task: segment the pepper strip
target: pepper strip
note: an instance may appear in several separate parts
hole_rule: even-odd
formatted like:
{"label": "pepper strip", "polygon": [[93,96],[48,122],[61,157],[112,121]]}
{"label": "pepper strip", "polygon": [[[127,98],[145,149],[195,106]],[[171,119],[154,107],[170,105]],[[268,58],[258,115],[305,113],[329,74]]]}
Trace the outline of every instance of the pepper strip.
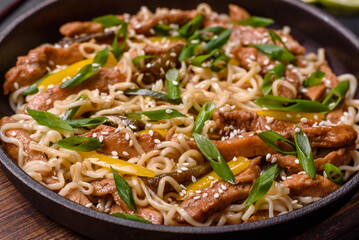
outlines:
{"label": "pepper strip", "polygon": [[272,110],[265,110],[261,111],[258,111],[257,114],[259,115],[263,115],[268,117],[272,117],[277,120],[285,121],[290,122],[300,122],[302,118],[305,118],[309,120],[316,120],[320,121],[324,119],[324,115],[321,113],[301,113],[291,112]]}

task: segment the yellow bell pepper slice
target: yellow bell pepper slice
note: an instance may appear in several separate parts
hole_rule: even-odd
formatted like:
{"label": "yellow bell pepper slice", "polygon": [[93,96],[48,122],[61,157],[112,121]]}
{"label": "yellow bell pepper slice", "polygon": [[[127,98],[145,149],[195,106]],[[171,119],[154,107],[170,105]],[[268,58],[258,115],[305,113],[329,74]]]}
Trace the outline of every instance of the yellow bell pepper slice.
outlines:
{"label": "yellow bell pepper slice", "polygon": [[[187,186],[186,190],[186,194],[181,197],[180,197],[176,200],[183,200],[189,196],[195,193],[195,191],[200,189],[205,188],[210,186],[212,182],[222,179],[213,171],[201,178],[195,182]],[[241,157],[237,157],[237,159],[236,160],[232,160],[227,163],[229,167],[233,173],[233,175],[236,175],[248,168],[250,162],[247,158]]]}
{"label": "yellow bell pepper slice", "polygon": [[239,65],[239,61],[235,58],[230,58],[229,62],[227,63],[235,66],[237,66]]}
{"label": "yellow bell pepper slice", "polygon": [[[88,64],[90,64],[93,62],[93,58],[89,58],[75,63],[60,71],[53,74],[49,76],[40,83],[39,83],[38,87],[39,87],[43,86],[45,90],[47,89],[49,85],[55,85],[61,83],[62,83],[63,79],[68,77],[72,78],[73,77],[78,73],[81,68]],[[103,67],[114,67],[117,65],[117,61],[113,54],[109,54],[109,56],[105,66]]]}
{"label": "yellow bell pepper slice", "polygon": [[162,137],[166,138],[167,132],[168,134],[168,130],[164,129],[145,129],[147,130],[142,130],[137,133],[140,135],[144,133],[149,133],[150,130],[151,132],[151,130],[159,133]]}
{"label": "yellow bell pepper slice", "polygon": [[320,121],[324,119],[324,115],[321,113],[301,113],[291,112],[272,110],[265,110],[261,111],[258,111],[257,113],[258,115],[262,115],[270,117],[272,117],[277,120],[285,121],[290,122],[300,122],[302,118],[305,118],[309,120],[316,120]]}
{"label": "yellow bell pepper slice", "polygon": [[90,159],[90,162],[95,165],[109,169],[110,169],[110,166],[119,173],[146,177],[153,177],[155,176],[155,172],[151,170],[123,160],[117,159],[94,152],[79,152],[80,155],[84,158],[92,158],[94,159]]}

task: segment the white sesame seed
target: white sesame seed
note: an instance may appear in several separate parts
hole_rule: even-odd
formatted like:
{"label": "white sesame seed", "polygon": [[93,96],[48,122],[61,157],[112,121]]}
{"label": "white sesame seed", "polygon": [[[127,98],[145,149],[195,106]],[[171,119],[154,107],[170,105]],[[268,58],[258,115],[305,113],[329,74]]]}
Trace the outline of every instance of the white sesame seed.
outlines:
{"label": "white sesame seed", "polygon": [[185,189],[184,188],[181,192],[184,194],[186,194],[187,193]]}
{"label": "white sesame seed", "polygon": [[15,81],[13,85],[15,89],[18,89],[19,88],[19,84],[16,82]]}
{"label": "white sesame seed", "polygon": [[133,146],[133,141],[132,138],[129,142],[129,146]]}
{"label": "white sesame seed", "polygon": [[200,196],[195,196],[194,195],[193,200],[197,200],[200,199]]}
{"label": "white sesame seed", "polygon": [[15,137],[17,134],[16,132],[11,132],[11,136]]}
{"label": "white sesame seed", "polygon": [[223,191],[227,190],[227,187],[225,185],[221,185],[222,190],[225,190]]}
{"label": "white sesame seed", "polygon": [[178,169],[180,170],[177,170],[178,173],[182,173],[182,170]]}
{"label": "white sesame seed", "polygon": [[336,103],[334,102],[329,104],[329,108],[333,108],[334,107]]}
{"label": "white sesame seed", "polygon": [[292,118],[292,115],[290,114],[286,114],[287,119],[288,118]]}
{"label": "white sesame seed", "polygon": [[129,134],[126,132],[125,137],[126,140],[129,140],[130,138]]}
{"label": "white sesame seed", "polygon": [[277,157],[273,157],[271,161],[271,163],[275,163],[277,161]]}
{"label": "white sesame seed", "polygon": [[172,83],[173,85],[177,86],[179,83],[177,81],[173,80]]}
{"label": "white sesame seed", "polygon": [[111,154],[115,156],[119,156],[118,155],[117,151],[112,151]]}
{"label": "white sesame seed", "polygon": [[300,132],[300,128],[295,128],[295,132],[298,133]]}
{"label": "white sesame seed", "polygon": [[178,185],[183,189],[186,189],[186,187],[182,184]]}
{"label": "white sesame seed", "polygon": [[309,120],[306,118],[301,118],[300,121],[304,123],[305,123]]}
{"label": "white sesame seed", "polygon": [[266,120],[266,121],[269,125],[270,124],[274,121],[274,117],[268,117],[267,115]]}
{"label": "white sesame seed", "polygon": [[92,136],[94,138],[98,137],[97,136],[97,133],[93,133]]}
{"label": "white sesame seed", "polygon": [[296,158],[294,162],[297,164],[299,164],[299,160],[297,159]]}
{"label": "white sesame seed", "polygon": [[48,89],[50,89],[54,87],[53,83],[52,85],[51,83],[49,86],[48,84]]}
{"label": "white sesame seed", "polygon": [[211,180],[215,178],[212,176],[208,176],[208,180],[209,179]]}
{"label": "white sesame seed", "polygon": [[184,171],[188,171],[188,168],[186,167],[181,167],[181,170]]}
{"label": "white sesame seed", "polygon": [[184,196],[184,195],[181,191],[179,194],[181,197]]}
{"label": "white sesame seed", "polygon": [[129,156],[129,153],[125,151],[123,151],[123,155],[125,156]]}
{"label": "white sesame seed", "polygon": [[136,126],[135,126],[131,124],[127,125],[132,129],[136,129]]}
{"label": "white sesame seed", "polygon": [[222,189],[218,189],[219,194],[220,193],[223,193],[223,190]]}
{"label": "white sesame seed", "polygon": [[197,180],[195,176],[191,176],[191,178],[192,182],[196,182],[196,180]]}
{"label": "white sesame seed", "polygon": [[200,194],[201,192],[201,190],[196,190],[195,193]]}
{"label": "white sesame seed", "polygon": [[215,198],[219,198],[219,193],[215,193],[214,196]]}
{"label": "white sesame seed", "polygon": [[52,101],[52,99],[47,99],[46,101],[46,105],[50,105]]}
{"label": "white sesame seed", "polygon": [[271,154],[269,152],[266,156],[266,160],[269,160],[271,158]]}
{"label": "white sesame seed", "polygon": [[266,125],[265,124],[265,128],[268,130],[271,130],[270,126]]}
{"label": "white sesame seed", "polygon": [[158,139],[155,139],[154,142],[158,144],[162,142]]}
{"label": "white sesame seed", "polygon": [[172,113],[173,111],[170,109],[166,109],[165,113],[166,112],[168,114]]}
{"label": "white sesame seed", "polygon": [[149,130],[149,135],[152,136],[153,136],[154,132],[153,130]]}
{"label": "white sesame seed", "polygon": [[208,196],[208,193],[203,193],[202,196],[204,198]]}
{"label": "white sesame seed", "polygon": [[105,135],[109,135],[109,132],[108,131],[105,131],[101,132],[101,134],[107,136]]}
{"label": "white sesame seed", "polygon": [[100,142],[103,142],[104,141],[104,137],[102,136],[100,136],[99,139]]}
{"label": "white sesame seed", "polygon": [[317,120],[318,120],[318,115],[314,115],[314,119]]}
{"label": "white sesame seed", "polygon": [[89,203],[85,205],[85,207],[90,208],[92,205],[92,203]]}

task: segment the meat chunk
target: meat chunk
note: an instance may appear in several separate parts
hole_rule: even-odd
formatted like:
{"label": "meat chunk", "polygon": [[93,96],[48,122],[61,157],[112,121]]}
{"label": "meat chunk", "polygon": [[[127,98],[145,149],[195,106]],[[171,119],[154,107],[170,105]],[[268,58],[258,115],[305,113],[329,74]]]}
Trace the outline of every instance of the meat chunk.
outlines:
{"label": "meat chunk", "polygon": [[[125,158],[130,159],[128,158],[136,157],[140,156],[140,155],[134,146],[130,144],[131,139],[128,137],[126,137],[127,131],[117,131],[116,133],[116,128],[104,125],[100,125],[89,132],[81,135],[87,137],[94,137],[98,138],[103,137],[104,146],[96,150],[106,154],[113,155],[112,152],[116,151],[119,157]],[[144,133],[140,134],[137,138],[138,143],[139,143],[144,151],[148,152],[154,149],[156,144],[155,141],[157,139],[163,142],[164,138],[157,132],[155,130],[151,136],[149,133]]]}
{"label": "meat chunk", "polygon": [[304,97],[313,101],[321,101],[323,99],[325,92],[326,88],[324,84],[319,84],[314,86],[308,87],[306,88],[306,92],[303,93]]}
{"label": "meat chunk", "polygon": [[289,188],[291,196],[303,196],[320,197],[324,197],[338,189],[340,186],[336,184],[328,179],[322,176],[317,174],[315,180],[306,174],[294,174],[289,177],[292,177],[280,183]]}
{"label": "meat chunk", "polygon": [[89,21],[85,22],[75,21],[73,22],[69,22],[65,24],[60,27],[60,33],[65,36],[68,37],[72,37],[83,34],[92,34],[99,33],[104,31],[104,29],[102,25],[98,23]]}
{"label": "meat chunk", "polygon": [[[185,43],[186,42],[180,40],[178,41],[170,42],[170,43],[163,45],[158,45],[146,43],[144,47],[144,51],[146,52],[146,55],[156,55],[163,54],[167,52],[172,48],[178,45],[184,45]],[[179,50],[178,52],[176,52],[177,57],[179,56],[180,52]]]}
{"label": "meat chunk", "polygon": [[[247,46],[250,44],[269,44],[273,42],[270,37],[267,29],[263,27],[256,28],[249,26],[235,25],[232,32],[231,39],[232,41],[237,42],[239,41],[242,46]],[[282,31],[278,30],[276,32],[281,38],[286,45],[289,51],[296,55],[303,55],[306,51],[304,47],[289,34],[284,34]]]}
{"label": "meat chunk", "polygon": [[[247,221],[243,221],[246,223],[258,221],[262,220],[267,219],[269,218],[269,214],[268,210],[259,210],[251,216]],[[272,211],[274,212],[274,216],[276,216],[280,213],[277,211]]]}
{"label": "meat chunk", "polygon": [[[217,212],[222,210],[226,207],[233,202],[238,201],[243,201],[249,194],[252,185],[256,179],[259,175],[261,170],[258,165],[260,161],[257,159],[251,162],[250,167],[235,177],[236,185],[232,185],[224,181],[220,181],[216,183],[211,187],[201,189],[201,194],[197,193],[194,195],[187,198],[182,202],[181,207],[194,219],[198,221],[202,222],[209,216]],[[178,214],[175,218],[178,222],[182,223],[186,221],[182,216]],[[208,195],[203,198],[203,194]],[[219,192],[219,189],[224,190]],[[201,197],[198,199],[196,198]]]}
{"label": "meat chunk", "polygon": [[187,10],[183,11],[179,10],[179,11],[162,14],[160,15],[152,16],[145,20],[141,19],[139,16],[135,16],[131,18],[130,22],[136,32],[136,33],[141,34],[148,35],[152,35],[151,30],[153,27],[160,23],[168,25],[170,24],[174,24],[183,25],[192,19],[199,14],[200,14],[198,11],[194,10]]}
{"label": "meat chunk", "polygon": [[217,128],[225,132],[229,130],[229,126],[232,125],[235,129],[239,129],[247,131],[268,131],[268,128],[278,133],[283,136],[292,140],[294,139],[294,133],[295,125],[298,125],[307,135],[310,141],[312,147],[329,148],[337,148],[345,146],[350,146],[354,144],[357,137],[357,132],[352,127],[347,125],[325,126],[318,127],[314,126],[315,122],[316,121],[310,120],[306,123],[302,122],[296,124],[290,123],[284,121],[276,120],[270,123],[268,123],[265,116],[258,116],[256,113],[245,110],[237,110],[224,112],[217,110],[214,113],[213,118],[216,122]]}
{"label": "meat chunk", "polygon": [[104,180],[92,182],[92,186],[94,187],[93,195],[96,196],[104,196],[108,194],[112,194],[115,202],[117,203],[111,207],[110,213],[121,212],[141,217],[150,221],[154,224],[161,224],[163,220],[163,215],[151,206],[143,207],[136,207],[136,213],[133,212],[123,201],[118,194],[116,188],[114,180],[110,179],[102,179]]}
{"label": "meat chunk", "polygon": [[[36,160],[43,161],[47,162],[47,159],[44,153],[33,150],[30,149],[30,144],[32,140],[30,137],[30,133],[27,130],[19,128],[8,130],[4,133],[8,137],[13,137],[20,141],[23,145],[23,150],[25,153],[23,161],[24,165],[25,164],[33,160]],[[17,163],[18,163],[18,159],[19,147],[15,144],[2,141],[2,145],[5,150],[12,159]],[[0,121],[0,125],[2,128],[5,124],[12,123],[17,123],[18,121],[12,118],[8,117],[3,117]],[[43,177],[44,176],[48,174],[42,173]]]}
{"label": "meat chunk", "polygon": [[50,46],[41,46],[34,49],[29,52],[28,55],[19,57],[17,61],[16,66],[10,69],[5,75],[4,92],[5,95],[16,90],[17,88],[29,85],[46,75],[48,68],[54,69],[56,65],[67,65],[72,64],[81,60],[84,58],[80,52],[78,43],[74,43],[68,47],[57,48]]}
{"label": "meat chunk", "polygon": [[73,191],[64,197],[66,197],[68,199],[81,205],[87,207],[90,205],[90,208],[96,210],[95,206],[91,203],[87,197],[80,191],[78,190],[74,190],[76,191]]}
{"label": "meat chunk", "polygon": [[[248,70],[251,68],[253,62],[257,62],[261,68],[260,72],[263,76],[275,66],[278,64],[266,56],[260,53],[256,48],[248,47],[240,47],[232,51],[233,53],[239,61],[241,65]],[[288,82],[293,85],[296,90],[300,83],[298,75],[292,72],[292,70],[287,68],[284,75],[284,80]],[[295,98],[296,96],[291,89],[285,86],[281,85],[278,88],[278,95],[289,98]]]}
{"label": "meat chunk", "polygon": [[109,91],[109,86],[121,82],[125,81],[125,75],[115,70],[107,68],[102,68],[96,73],[78,86],[62,89],[59,88],[60,84],[57,85],[52,88],[48,89],[44,92],[40,93],[33,98],[27,105],[30,109],[41,110],[45,111],[51,109],[54,105],[55,100],[63,100],[69,96],[75,94],[83,89],[93,90],[97,89],[101,92],[108,93]]}
{"label": "meat chunk", "polygon": [[228,5],[229,11],[229,15],[232,22],[233,22],[245,19],[250,17],[250,14],[244,9],[234,4],[230,4]]}
{"label": "meat chunk", "polygon": [[[328,149],[323,150],[324,156],[318,155],[320,156],[315,157],[314,161],[317,172],[322,171],[325,163],[330,163],[336,166],[340,166],[348,163],[351,159],[350,152],[356,147],[352,147],[340,148],[340,149],[332,151]],[[297,158],[296,156],[277,153],[272,155],[267,161],[271,162],[275,158],[277,159],[277,163],[282,167],[288,169],[290,172],[295,173],[299,172],[303,170],[298,161],[296,163]]]}
{"label": "meat chunk", "polygon": [[323,65],[318,69],[326,74],[324,76],[322,81],[327,85],[331,86],[332,89],[336,87],[339,83],[339,80],[338,80],[336,75],[333,72],[331,68],[327,65]]}

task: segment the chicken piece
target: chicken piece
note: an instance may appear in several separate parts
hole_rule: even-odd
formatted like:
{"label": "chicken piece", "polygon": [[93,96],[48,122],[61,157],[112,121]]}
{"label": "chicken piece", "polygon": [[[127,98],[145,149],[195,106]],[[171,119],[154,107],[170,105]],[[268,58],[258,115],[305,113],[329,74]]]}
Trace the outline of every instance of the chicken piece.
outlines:
{"label": "chicken piece", "polygon": [[229,11],[229,15],[232,22],[234,22],[245,19],[250,17],[250,14],[244,9],[234,4],[230,4],[228,5]]}
{"label": "chicken piece", "polygon": [[95,206],[91,203],[87,197],[80,191],[78,190],[74,190],[76,191],[73,191],[67,195],[65,197],[70,200],[79,204],[83,206],[88,207],[94,210],[96,210]]}
{"label": "chicken piece", "polygon": [[104,27],[101,24],[94,22],[89,21],[85,22],[76,21],[72,22],[69,22],[65,24],[60,27],[60,33],[65,36],[68,37],[73,37],[78,35],[87,34],[94,34],[99,33],[104,31]]}

